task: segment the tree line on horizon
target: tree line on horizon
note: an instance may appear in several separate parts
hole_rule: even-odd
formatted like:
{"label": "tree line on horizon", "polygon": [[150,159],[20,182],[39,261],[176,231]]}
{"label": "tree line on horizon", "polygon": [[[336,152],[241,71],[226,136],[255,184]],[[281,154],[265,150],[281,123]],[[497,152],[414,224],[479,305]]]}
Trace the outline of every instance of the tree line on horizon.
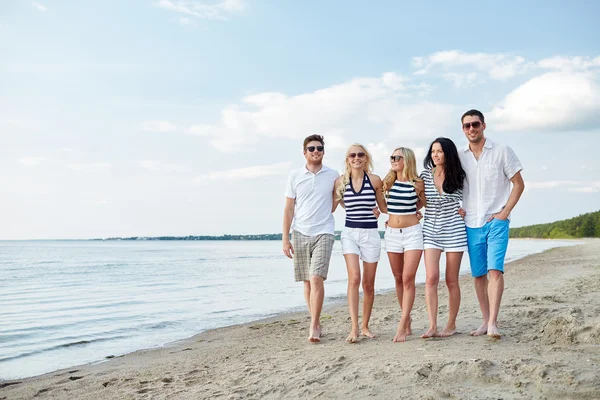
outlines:
{"label": "tree line on horizon", "polygon": [[534,238],[557,239],[563,239],[600,237],[600,211],[596,211],[580,215],[576,217],[550,223],[533,225],[516,228],[510,228],[510,238]]}

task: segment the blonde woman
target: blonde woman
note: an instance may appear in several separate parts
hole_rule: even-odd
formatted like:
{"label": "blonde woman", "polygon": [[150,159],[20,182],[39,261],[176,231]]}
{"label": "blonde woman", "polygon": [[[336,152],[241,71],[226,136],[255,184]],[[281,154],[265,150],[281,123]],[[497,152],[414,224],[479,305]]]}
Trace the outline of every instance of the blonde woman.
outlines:
{"label": "blonde woman", "polygon": [[415,156],[413,151],[408,148],[401,147],[394,150],[390,158],[391,168],[383,181],[383,189],[387,204],[387,212],[389,216],[385,234],[386,249],[395,281],[396,294],[401,308],[402,314],[393,342],[405,342],[407,336],[412,334],[410,314],[413,306],[415,295],[415,278],[417,270],[423,251],[423,235],[417,212],[421,208],[425,205],[424,184],[417,174]]}
{"label": "blonde woman", "polygon": [[378,206],[385,211],[386,207],[382,189],[382,182],[379,176],[372,174],[373,165],[371,156],[364,146],[354,143],[346,152],[345,169],[344,174],[335,181],[333,212],[339,203],[345,208],[346,213],[345,226],[341,235],[341,241],[348,274],[348,284],[347,295],[352,327],[346,341],[350,343],[356,343],[359,337],[358,311],[359,303],[359,286],[361,282],[360,260],[363,260],[363,268],[362,285],[364,298],[363,303],[363,316],[360,334],[370,338],[375,337],[368,326],[374,300],[374,283],[377,265],[380,258],[381,244],[377,220],[373,210]]}

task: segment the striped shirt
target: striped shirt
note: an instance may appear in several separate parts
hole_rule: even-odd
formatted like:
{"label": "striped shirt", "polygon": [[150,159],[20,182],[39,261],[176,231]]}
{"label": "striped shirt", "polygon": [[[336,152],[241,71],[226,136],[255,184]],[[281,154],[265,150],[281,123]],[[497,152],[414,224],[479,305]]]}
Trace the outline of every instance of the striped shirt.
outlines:
{"label": "striped shirt", "polygon": [[439,192],[435,185],[433,173],[431,169],[427,169],[422,172],[421,177],[424,182],[425,192],[427,203],[425,210],[423,229],[424,243],[435,244],[441,247],[452,249],[467,247],[466,229],[464,221],[458,213],[463,194],[462,190],[458,189],[452,193]]}
{"label": "striped shirt", "polygon": [[373,213],[373,209],[377,206],[376,201],[376,195],[367,173],[365,173],[361,188],[357,193],[352,186],[352,180],[346,185],[346,189],[343,195],[343,200],[345,208],[346,214],[345,226],[351,228],[378,228],[377,219]]}
{"label": "striped shirt", "polygon": [[416,206],[417,202],[417,196],[414,184],[413,182],[401,182],[396,180],[390,189],[386,199],[387,201],[388,214],[401,215],[405,215],[416,214],[417,208]]}

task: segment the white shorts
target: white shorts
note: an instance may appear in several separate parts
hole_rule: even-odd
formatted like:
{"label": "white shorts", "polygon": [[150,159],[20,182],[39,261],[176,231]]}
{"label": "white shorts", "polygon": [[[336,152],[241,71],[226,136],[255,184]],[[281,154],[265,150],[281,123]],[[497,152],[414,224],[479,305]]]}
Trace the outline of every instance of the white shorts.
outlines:
{"label": "white shorts", "polygon": [[423,236],[421,224],[418,224],[413,226],[405,228],[393,228],[387,227],[384,238],[385,239],[386,252],[401,253],[412,250],[424,250]]}
{"label": "white shorts", "polygon": [[354,228],[344,227],[341,234],[341,239],[343,254],[358,254],[360,259],[364,262],[373,263],[379,261],[381,249],[381,239],[378,230],[375,228]]}

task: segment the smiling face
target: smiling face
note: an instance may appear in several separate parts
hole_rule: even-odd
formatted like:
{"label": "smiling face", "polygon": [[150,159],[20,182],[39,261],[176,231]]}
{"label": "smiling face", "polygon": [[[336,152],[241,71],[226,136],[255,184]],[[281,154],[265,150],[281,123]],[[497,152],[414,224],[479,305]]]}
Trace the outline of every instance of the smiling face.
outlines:
{"label": "smiling face", "polygon": [[439,142],[435,142],[432,146],[431,153],[431,157],[434,164],[436,166],[444,165],[445,163],[445,155],[442,148],[441,144]]}
{"label": "smiling face", "polygon": [[308,164],[321,164],[323,159],[324,153],[324,147],[320,141],[315,140],[308,142],[303,152],[303,153]]}
{"label": "smiling face", "polygon": [[403,153],[399,150],[395,150],[391,157],[390,158],[391,166],[391,170],[396,172],[399,176],[400,175],[404,168],[404,158]]}
{"label": "smiling face", "polygon": [[368,155],[364,148],[360,146],[351,146],[348,151],[346,161],[351,168],[357,170],[367,170],[369,163]]}
{"label": "smiling face", "polygon": [[463,131],[466,137],[470,143],[476,144],[481,142],[484,138],[484,131],[486,127],[485,123],[481,121],[479,116],[467,115],[463,118],[462,125],[463,123]]}

